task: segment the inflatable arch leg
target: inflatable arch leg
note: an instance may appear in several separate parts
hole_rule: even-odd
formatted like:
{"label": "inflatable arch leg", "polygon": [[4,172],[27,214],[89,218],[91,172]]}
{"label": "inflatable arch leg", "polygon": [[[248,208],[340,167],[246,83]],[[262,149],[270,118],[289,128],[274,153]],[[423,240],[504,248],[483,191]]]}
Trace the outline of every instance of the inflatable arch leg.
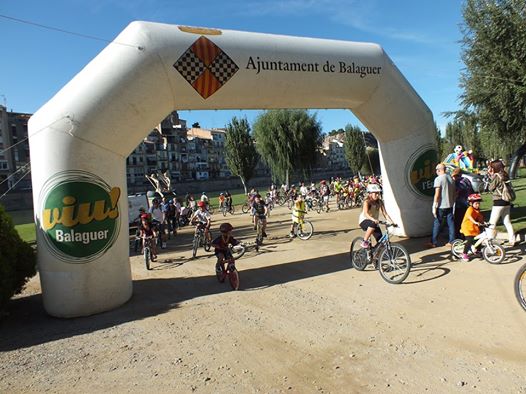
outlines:
{"label": "inflatable arch leg", "polygon": [[156,124],[173,110],[198,109],[344,108],[352,110],[379,140],[386,204],[394,219],[401,224],[400,233],[410,236],[425,235],[431,228],[430,199],[436,154],[434,143],[434,124],[430,111],[378,45],[197,28],[134,21],[105,49],[31,118],[29,127],[39,267],[45,308],[49,314],[61,317],[84,316],[112,309],[127,301],[132,293],[128,246],[125,159]]}

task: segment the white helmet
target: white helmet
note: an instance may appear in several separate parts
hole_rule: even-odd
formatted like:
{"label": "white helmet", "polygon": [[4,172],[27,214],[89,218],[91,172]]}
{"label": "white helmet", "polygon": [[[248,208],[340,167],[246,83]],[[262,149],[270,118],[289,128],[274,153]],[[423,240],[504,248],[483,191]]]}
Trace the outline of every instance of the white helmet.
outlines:
{"label": "white helmet", "polygon": [[370,193],[375,193],[373,192],[381,193],[382,191],[381,186],[375,183],[372,183],[367,186],[367,192]]}
{"label": "white helmet", "polygon": [[457,154],[462,152],[463,148],[461,145],[457,145],[454,149],[455,153],[457,153]]}

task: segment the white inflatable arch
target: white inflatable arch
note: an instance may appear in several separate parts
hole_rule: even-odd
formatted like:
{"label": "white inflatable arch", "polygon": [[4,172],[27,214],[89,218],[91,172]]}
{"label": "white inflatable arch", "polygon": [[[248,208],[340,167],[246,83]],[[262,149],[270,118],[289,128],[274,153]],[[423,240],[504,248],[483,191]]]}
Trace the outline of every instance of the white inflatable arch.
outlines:
{"label": "white inflatable arch", "polygon": [[350,109],[379,141],[386,208],[400,225],[401,235],[420,236],[430,232],[432,221],[430,199],[436,154],[433,115],[379,45],[374,44],[292,37],[141,22],[133,22],[106,48],[32,117],[29,125],[35,216],[37,226],[38,262],[45,309],[49,314],[59,317],[84,316],[112,309],[126,302],[132,293],[127,216],[126,158],[154,126],[172,110],[201,109],[248,109],[305,108]]}

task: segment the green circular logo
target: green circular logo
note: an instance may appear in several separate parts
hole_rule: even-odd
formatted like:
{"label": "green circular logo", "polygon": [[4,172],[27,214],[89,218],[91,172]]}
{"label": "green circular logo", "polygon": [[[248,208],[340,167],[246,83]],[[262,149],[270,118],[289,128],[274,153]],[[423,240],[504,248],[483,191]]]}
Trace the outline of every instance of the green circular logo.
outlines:
{"label": "green circular logo", "polygon": [[435,167],[438,162],[438,153],[434,147],[426,146],[416,152],[409,160],[406,171],[407,175],[407,182],[409,187],[416,193],[421,196],[432,197],[434,193],[434,187],[433,187],[435,175]]}
{"label": "green circular logo", "polygon": [[114,243],[119,233],[120,223],[118,203],[120,195],[120,189],[116,187],[112,188],[100,178],[92,174],[79,171],[68,171],[54,175],[44,186],[40,212],[40,227],[44,232],[47,245],[56,257],[64,261],[75,263],[85,263],[94,260],[104,254]]}

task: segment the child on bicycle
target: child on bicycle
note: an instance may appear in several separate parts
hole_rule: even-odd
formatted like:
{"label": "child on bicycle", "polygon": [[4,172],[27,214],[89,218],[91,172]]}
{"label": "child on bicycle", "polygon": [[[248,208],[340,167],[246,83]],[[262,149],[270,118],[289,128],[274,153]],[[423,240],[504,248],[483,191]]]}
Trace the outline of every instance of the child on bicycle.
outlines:
{"label": "child on bicycle", "polygon": [[482,199],[480,194],[469,194],[468,199],[469,206],[467,209],[461,224],[460,232],[465,235],[465,242],[464,251],[462,256],[462,260],[468,262],[470,259],[468,254],[475,242],[474,238],[480,234],[480,227],[484,222],[484,218],[480,210],[480,204]]}
{"label": "child on bicycle", "polygon": [[296,198],[292,207],[292,221],[291,228],[289,236],[291,238],[295,237],[294,228],[296,226],[304,224],[304,218],[306,211],[306,205],[302,195],[300,193]]}
{"label": "child on bicycle", "polygon": [[198,209],[194,213],[190,221],[192,225],[193,224],[204,227],[205,237],[206,240],[210,240],[211,238],[209,230],[211,223],[211,215],[207,209],[207,205],[204,201],[200,201],[197,203]]}
{"label": "child on bicycle", "polygon": [[218,199],[219,203],[219,209],[222,209],[224,207],[225,201],[225,196],[223,192],[221,192]]}
{"label": "child on bicycle", "polygon": [[151,261],[155,262],[157,255],[156,243],[155,241],[157,237],[157,232],[152,224],[152,218],[151,214],[147,213],[140,214],[139,236],[142,240],[142,246],[143,251],[146,243],[146,237],[152,237],[154,241],[150,242],[151,248]]}
{"label": "child on bicycle", "polygon": [[230,223],[222,223],[219,228],[221,235],[212,241],[212,246],[214,247],[218,266],[220,263],[224,272],[226,269],[225,264],[227,259],[232,257],[229,247],[229,245],[235,246],[239,244],[239,241],[235,239],[232,235],[233,227]]}
{"label": "child on bicycle", "polygon": [[362,248],[368,248],[370,244],[369,240],[372,234],[377,242],[381,239],[382,233],[379,227],[379,214],[381,213],[389,223],[394,223],[385,210],[385,206],[381,198],[381,193],[382,191],[380,185],[376,184],[368,184],[367,189],[368,195],[363,204],[363,208],[359,218],[359,225],[362,230],[365,231],[364,240],[361,245]]}

